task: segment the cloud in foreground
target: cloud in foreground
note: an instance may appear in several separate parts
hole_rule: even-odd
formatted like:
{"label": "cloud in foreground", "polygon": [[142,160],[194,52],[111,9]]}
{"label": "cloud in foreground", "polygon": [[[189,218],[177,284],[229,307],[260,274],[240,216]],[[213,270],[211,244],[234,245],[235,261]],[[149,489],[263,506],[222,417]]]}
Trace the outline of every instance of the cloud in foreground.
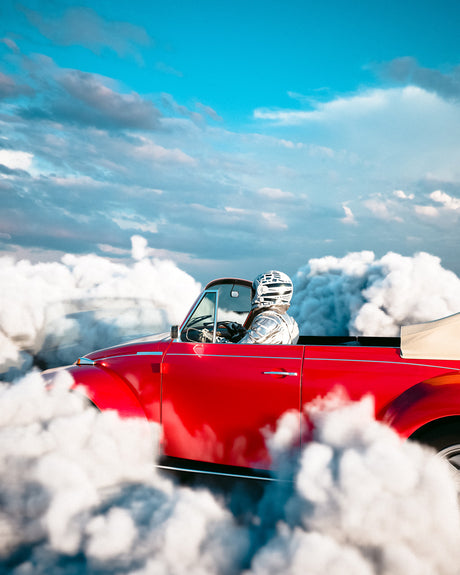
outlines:
{"label": "cloud in foreground", "polygon": [[[39,575],[57,571],[63,575],[130,573],[134,575],[165,573],[200,575],[274,575],[278,573],[324,575],[364,575],[422,573],[429,575],[453,575],[457,572],[460,525],[456,489],[445,463],[416,444],[402,443],[392,431],[374,420],[370,401],[349,405],[333,402],[311,415],[317,428],[314,440],[301,453],[298,467],[286,459],[282,477],[292,477],[292,482],[268,486],[260,502],[245,499],[238,504],[252,510],[252,521],[240,516],[238,521],[222,499],[208,490],[180,487],[154,470],[158,429],[136,420],[121,420],[112,412],[97,413],[77,394],[69,392],[69,381],[62,374],[55,377],[52,388],[46,390],[40,375],[35,372],[13,385],[0,385],[2,409],[0,420],[0,491],[1,507],[0,570],[5,573],[32,572]],[[282,419],[271,443],[280,456],[280,438],[289,434],[288,416]],[[232,494],[234,504],[242,491]]]}

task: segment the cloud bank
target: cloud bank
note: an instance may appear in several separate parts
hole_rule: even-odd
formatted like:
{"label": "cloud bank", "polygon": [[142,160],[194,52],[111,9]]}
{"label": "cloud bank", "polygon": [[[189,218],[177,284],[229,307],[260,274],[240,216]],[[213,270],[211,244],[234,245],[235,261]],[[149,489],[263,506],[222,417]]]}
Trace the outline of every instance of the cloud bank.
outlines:
{"label": "cloud bank", "polygon": [[[183,487],[155,469],[160,429],[140,420],[121,420],[114,412],[96,412],[79,394],[68,390],[72,382],[59,369],[47,383],[36,370],[19,377],[34,362],[60,363],[74,360],[77,355],[145,331],[158,331],[181,319],[200,286],[171,262],[149,259],[146,239],[134,236],[131,264],[121,264],[96,256],[65,256],[60,263],[39,264],[3,258],[0,279],[2,293],[9,295],[0,309],[4,379],[16,381],[0,385],[0,570],[5,573],[120,574],[146,575],[153,572],[200,575],[269,575],[282,572],[287,574],[402,575],[413,572],[429,575],[455,575],[459,559],[460,520],[455,483],[446,464],[416,444],[401,441],[393,431],[374,420],[371,399],[354,404],[333,396],[307,407],[306,414],[315,426],[312,439],[299,455],[292,446],[299,422],[289,412],[282,417],[274,434],[267,439],[283,483],[267,484],[257,496],[240,486],[226,492],[209,490],[209,486]],[[421,321],[456,311],[460,293],[458,276],[442,268],[439,259],[423,253],[410,258],[391,253],[377,260],[372,252],[358,252],[341,259],[329,257],[309,261],[295,276],[296,294],[292,309],[305,333],[385,333],[392,335],[400,321]]]}
{"label": "cloud bank", "polygon": [[114,262],[96,255],[78,256],[68,254],[59,262],[33,264],[25,259],[17,262],[7,256],[0,259],[0,282],[2,294],[0,309],[0,370],[6,378],[29,369],[33,364],[51,367],[73,362],[82,354],[136,337],[168,331],[171,324],[180,322],[200,290],[200,284],[170,261],[147,258],[146,241],[141,236],[132,236],[132,261],[126,264]]}
{"label": "cloud bank", "polygon": [[311,259],[307,265],[299,269],[294,278],[294,295],[290,311],[298,321],[301,333],[315,335],[345,335],[398,336],[400,326],[434,320],[460,311],[460,279],[453,272],[443,268],[439,258],[426,253],[419,253],[411,258],[390,252],[381,258],[376,258],[374,252],[364,251],[349,254],[343,258],[329,257]]}
{"label": "cloud bank", "polygon": [[[460,199],[458,76],[456,67],[448,74],[422,68],[412,60],[392,61],[382,73],[392,84],[369,86],[315,100],[296,95],[296,108],[263,106],[255,101],[251,121],[242,123],[221,104],[212,107],[193,96],[185,98],[177,85],[164,84],[164,72],[158,79],[153,53],[150,60],[149,90],[143,65],[132,66],[131,56],[147,55],[150,39],[145,30],[81,7],[49,11],[46,15],[24,7],[18,15],[37,44],[34,51],[18,33],[1,39],[0,97],[2,101],[0,153],[0,192],[2,196],[0,247],[14,254],[36,251],[51,257],[64,252],[103,254],[102,245],[121,251],[133,233],[143,233],[158,250],[168,250],[172,259],[202,281],[216,273],[253,277],[263,268],[280,267],[285,261],[291,274],[303,259],[332,253],[339,255],[365,247],[379,253],[423,250],[437,255],[459,274],[456,254]],[[93,58],[102,51],[110,67],[75,59],[74,53]],[[43,44],[44,37],[61,47],[60,58]],[[405,196],[394,195],[394,190],[404,190]]]}
{"label": "cloud bank", "polygon": [[[455,575],[458,567],[460,524],[456,489],[445,463],[416,444],[403,443],[391,430],[373,420],[371,402],[345,405],[330,398],[328,404],[309,408],[316,428],[315,436],[301,454],[298,465],[286,459],[281,477],[292,480],[268,486],[259,500],[243,500],[240,506],[246,505],[247,515],[238,517],[228,508],[228,501],[205,488],[183,488],[154,470],[158,430],[138,420],[120,420],[113,412],[100,413],[89,407],[79,395],[69,392],[69,381],[61,373],[47,391],[38,373],[27,375],[15,384],[0,387],[2,410],[0,421],[0,568],[3,573],[119,574],[236,575],[305,574],[370,575],[420,573],[424,575]],[[280,437],[289,437],[288,417],[283,418],[272,440],[273,447],[280,447]],[[235,491],[230,498],[241,497],[241,491]]]}
{"label": "cloud bank", "polygon": [[[141,336],[168,331],[171,324],[180,323],[202,287],[193,278],[168,260],[148,257],[150,249],[143,236],[132,236],[132,262],[119,263],[94,255],[83,256],[65,255],[60,262],[33,264],[26,260],[17,261],[6,256],[0,259],[0,285],[3,295],[0,306],[0,372],[3,380],[24,373],[33,365],[51,367],[74,362],[80,355]],[[328,257],[312,259],[294,275],[294,295],[290,311],[297,321],[302,335],[366,335],[399,336],[400,326],[434,320],[460,311],[460,279],[452,272],[443,268],[440,259],[424,252],[409,257],[390,252],[380,259],[371,251],[350,253],[343,258]]]}

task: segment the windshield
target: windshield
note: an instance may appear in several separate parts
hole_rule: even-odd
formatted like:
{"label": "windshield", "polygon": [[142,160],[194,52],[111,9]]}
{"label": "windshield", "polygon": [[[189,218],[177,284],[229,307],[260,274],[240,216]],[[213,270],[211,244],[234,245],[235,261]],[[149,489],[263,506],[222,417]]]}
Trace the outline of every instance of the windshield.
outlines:
{"label": "windshield", "polygon": [[248,286],[232,284],[224,284],[217,286],[219,295],[218,304],[218,322],[223,321],[231,321],[243,324],[251,308],[251,290]]}
{"label": "windshield", "polygon": [[[209,290],[205,291],[202,297],[182,328],[180,339],[183,341],[200,341],[201,332],[205,329],[215,335],[215,325],[224,322],[235,322],[243,325],[251,308],[251,286],[226,281],[222,283],[213,285]],[[217,317],[216,319],[215,311],[218,304]]]}

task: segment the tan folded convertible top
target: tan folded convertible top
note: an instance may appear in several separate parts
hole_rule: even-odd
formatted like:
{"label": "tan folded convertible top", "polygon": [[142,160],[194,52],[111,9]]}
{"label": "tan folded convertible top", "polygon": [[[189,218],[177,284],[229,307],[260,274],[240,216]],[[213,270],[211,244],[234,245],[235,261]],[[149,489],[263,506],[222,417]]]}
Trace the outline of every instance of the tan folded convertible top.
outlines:
{"label": "tan folded convertible top", "polygon": [[452,360],[460,360],[460,313],[459,313],[437,320],[425,323],[405,326],[401,326],[401,356],[405,358],[418,358]]}

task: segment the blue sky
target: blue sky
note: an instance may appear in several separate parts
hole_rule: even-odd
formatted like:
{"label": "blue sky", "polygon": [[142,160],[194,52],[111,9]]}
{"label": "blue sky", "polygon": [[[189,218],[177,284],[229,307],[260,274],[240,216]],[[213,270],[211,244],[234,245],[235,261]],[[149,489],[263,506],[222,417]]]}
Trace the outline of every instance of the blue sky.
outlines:
{"label": "blue sky", "polygon": [[32,261],[59,259],[63,253],[95,253],[117,259],[130,258],[131,235],[145,236],[152,256],[168,258],[203,282],[220,275],[252,276],[272,266],[293,273],[311,257],[342,256],[351,251],[372,250],[379,256],[391,250],[408,256],[423,250],[441,257],[444,266],[460,273],[458,253],[460,208],[460,6],[457,1],[422,2],[178,1],[164,3],[136,0],[130,2],[42,0],[2,1],[0,10],[0,250]]}

